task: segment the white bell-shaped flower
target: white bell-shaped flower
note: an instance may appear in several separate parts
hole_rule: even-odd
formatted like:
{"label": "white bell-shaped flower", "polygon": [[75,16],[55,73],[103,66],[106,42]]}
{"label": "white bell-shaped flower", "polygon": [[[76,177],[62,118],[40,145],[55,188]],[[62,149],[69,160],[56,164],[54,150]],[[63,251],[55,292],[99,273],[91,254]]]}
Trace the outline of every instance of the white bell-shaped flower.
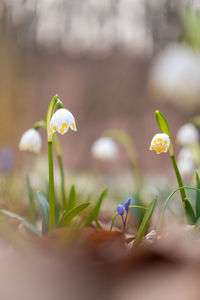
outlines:
{"label": "white bell-shaped flower", "polygon": [[181,173],[181,175],[185,176],[190,175],[194,172],[195,168],[195,164],[194,159],[195,159],[194,154],[192,148],[185,146],[180,151],[178,155],[178,157],[177,161],[178,167]]}
{"label": "white bell-shaped flower", "polygon": [[177,133],[176,139],[177,143],[183,146],[188,145],[190,145],[198,143],[199,135],[197,128],[192,124],[188,123],[180,127],[180,128]]}
{"label": "white bell-shaped flower", "polygon": [[42,145],[42,141],[41,137],[39,133],[36,129],[30,128],[32,129],[27,130],[22,136],[19,145],[19,149],[22,151],[29,151],[37,153],[37,154],[40,153]]}
{"label": "white bell-shaped flower", "polygon": [[150,85],[155,93],[163,98],[172,101],[174,101],[182,107],[192,108],[199,104],[200,84],[200,56],[190,48],[188,46],[180,44],[170,44],[159,53],[154,59],[152,68],[150,76]]}
{"label": "white bell-shaped flower", "polygon": [[94,157],[98,159],[105,160],[110,160],[115,159],[118,155],[118,149],[116,144],[111,138],[107,137],[103,137],[101,138],[100,138],[93,143],[92,148],[91,150]]}
{"label": "white bell-shaped flower", "polygon": [[66,109],[62,108],[63,109],[58,109],[53,115],[51,119],[50,126],[50,132],[49,134],[51,135],[56,132],[60,133],[61,135],[65,134],[68,130],[70,128],[75,131],[77,131],[75,120],[75,119],[71,112]]}
{"label": "white bell-shaped flower", "polygon": [[150,148],[148,149],[153,150],[155,150],[159,155],[162,152],[167,152],[170,146],[170,139],[168,135],[164,133],[159,133],[157,134],[153,137],[153,138],[151,142]]}

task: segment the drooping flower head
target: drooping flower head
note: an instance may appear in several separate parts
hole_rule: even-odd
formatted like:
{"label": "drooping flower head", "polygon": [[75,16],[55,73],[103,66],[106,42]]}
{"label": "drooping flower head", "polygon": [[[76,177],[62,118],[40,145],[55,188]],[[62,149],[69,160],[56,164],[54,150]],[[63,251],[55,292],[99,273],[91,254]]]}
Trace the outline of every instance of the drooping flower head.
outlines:
{"label": "drooping flower head", "polygon": [[188,123],[182,126],[181,126],[177,133],[176,139],[177,143],[178,143],[183,146],[188,145],[194,144],[198,143],[199,135],[197,128],[192,124]]}
{"label": "drooping flower head", "polygon": [[124,207],[126,210],[127,212],[129,207],[130,206],[131,200],[131,199],[130,197],[128,200],[124,202]]}
{"label": "drooping flower head", "polygon": [[115,159],[117,157],[118,153],[117,145],[116,144],[111,138],[107,137],[102,137],[95,141],[93,145],[91,150],[94,157],[98,159],[107,160]]}
{"label": "drooping flower head", "polygon": [[27,130],[22,136],[19,145],[19,149],[22,151],[29,151],[37,153],[37,154],[40,153],[42,145],[42,141],[41,137],[39,133],[36,129],[30,128],[32,129]]}
{"label": "drooping flower head", "polygon": [[168,135],[164,133],[160,133],[156,134],[153,138],[151,142],[150,148],[148,149],[153,150],[155,150],[159,155],[162,152],[167,152],[169,148],[170,144],[170,139]]}
{"label": "drooping flower head", "polygon": [[61,135],[65,134],[68,130],[70,128],[75,131],[77,131],[75,120],[74,116],[72,114],[69,110],[62,108],[60,109],[58,109],[53,115],[51,119],[50,126],[50,132],[49,134],[51,135],[56,132],[60,133]]}
{"label": "drooping flower head", "polygon": [[119,215],[123,216],[124,212],[124,209],[122,205],[120,203],[117,207],[117,211]]}

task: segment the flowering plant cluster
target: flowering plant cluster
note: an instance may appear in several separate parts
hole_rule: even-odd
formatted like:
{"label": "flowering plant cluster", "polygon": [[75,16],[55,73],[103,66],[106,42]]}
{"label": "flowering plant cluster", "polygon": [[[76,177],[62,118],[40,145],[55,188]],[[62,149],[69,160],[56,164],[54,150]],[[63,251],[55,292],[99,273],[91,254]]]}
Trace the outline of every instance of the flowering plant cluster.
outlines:
{"label": "flowering plant cluster", "polygon": [[[37,154],[41,153],[42,143],[42,139],[39,132],[40,127],[46,131],[48,148],[49,175],[48,186],[49,190],[47,195],[37,191],[37,197],[42,219],[42,235],[47,235],[57,227],[69,227],[81,220],[79,226],[96,226],[99,230],[103,230],[103,225],[98,221],[98,215],[102,204],[108,190],[104,190],[100,195],[94,207],[86,214],[84,221],[82,214],[83,210],[87,210],[91,203],[89,201],[77,204],[76,201],[76,187],[72,185],[68,195],[66,195],[65,183],[66,183],[61,150],[57,134],[64,135],[68,130],[77,131],[76,122],[72,113],[63,107],[63,104],[56,94],[51,100],[47,112],[46,121],[41,120],[35,123],[32,128],[27,130],[21,137],[19,145],[19,149],[33,152]],[[190,163],[194,169],[193,155],[190,150],[195,150],[198,145],[199,136],[198,131],[194,125],[190,123],[186,124],[180,128],[176,136],[176,140],[182,148],[179,154],[177,163],[174,153],[171,133],[166,119],[160,111],[156,111],[155,114],[160,131],[154,135],[151,141],[149,150],[153,150],[158,154],[165,153],[169,153],[177,180],[178,184],[178,188],[169,195],[164,204],[156,229],[160,230],[167,205],[174,194],[179,190],[182,201],[183,208],[189,224],[196,224],[200,223],[200,181],[197,171],[195,175],[196,187],[192,187],[184,186],[182,181],[183,167],[188,168]],[[121,217],[123,232],[127,233],[127,223],[129,214],[137,214],[139,227],[134,241],[133,246],[137,245],[142,239],[149,227],[152,215],[155,209],[157,201],[157,196],[152,200],[148,207],[144,206],[142,197],[143,179],[141,175],[141,171],[136,153],[131,137],[121,130],[108,130],[105,135],[94,142],[91,148],[92,155],[97,159],[104,160],[113,160],[119,157],[119,152],[117,142],[121,144],[126,151],[130,162],[130,167],[133,172],[133,177],[135,184],[134,204],[132,206],[130,197],[123,204],[119,204],[111,222],[110,231],[112,231],[117,217]],[[29,177],[27,177],[27,183],[29,191],[31,217],[32,223],[27,222],[21,217],[11,212],[5,210],[1,210],[5,215],[23,220],[26,227],[38,235],[41,235],[36,226],[37,215],[35,211],[35,206],[33,198],[33,193]],[[62,202],[62,206],[55,200],[53,147],[56,153],[60,172],[60,191]],[[196,190],[196,212],[187,197],[186,192],[187,189]]]}

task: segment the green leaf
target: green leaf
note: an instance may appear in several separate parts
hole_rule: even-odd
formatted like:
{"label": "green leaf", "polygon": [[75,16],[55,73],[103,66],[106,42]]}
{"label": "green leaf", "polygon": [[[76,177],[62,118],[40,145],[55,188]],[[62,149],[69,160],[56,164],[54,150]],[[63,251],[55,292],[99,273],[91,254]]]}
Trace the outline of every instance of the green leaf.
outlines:
{"label": "green leaf", "polygon": [[76,192],[75,187],[76,186],[72,185],[70,190],[69,193],[69,198],[67,208],[66,212],[67,211],[68,211],[72,209],[73,207],[74,209],[76,198]]}
{"label": "green leaf", "polygon": [[163,114],[159,111],[157,111],[159,110],[155,111],[155,114],[158,125],[161,131],[161,132],[166,133],[170,138],[171,136],[167,120],[166,119]]}
{"label": "green leaf", "polygon": [[140,226],[134,242],[133,245],[134,246],[138,244],[139,244],[147,230],[149,225],[150,220],[156,205],[157,200],[157,196],[150,204],[144,216]]}
{"label": "green leaf", "polygon": [[[137,194],[132,197],[133,198],[133,202],[134,208],[131,209],[131,210],[136,216],[138,220],[139,224],[140,225],[144,216],[144,212],[145,213],[143,209],[141,209],[141,206],[140,208],[142,202],[139,195],[138,196]],[[140,207],[137,207],[138,206]]]}
{"label": "green leaf", "polygon": [[196,220],[196,217],[193,209],[191,204],[188,199],[184,199],[186,200],[184,201],[188,215],[187,218],[188,216],[188,223],[191,224],[195,224]]}
{"label": "green leaf", "polygon": [[18,220],[29,230],[38,236],[41,236],[41,234],[39,230],[33,225],[27,221],[22,217],[17,214],[14,213],[7,210],[1,209],[0,212],[5,215],[11,218],[14,218]]}
{"label": "green leaf", "polygon": [[[196,217],[199,218],[200,216],[200,191],[197,190],[196,193]],[[199,176],[197,171],[195,171],[195,175],[196,187],[198,189],[200,189],[200,181]]]}
{"label": "green leaf", "polygon": [[99,213],[101,206],[105,197],[107,193],[107,189],[105,189],[101,194],[95,206],[92,211],[88,216],[85,224],[86,227],[89,227],[91,224],[97,217]]}
{"label": "green leaf", "polygon": [[38,201],[42,216],[42,233],[43,235],[47,235],[48,234],[49,226],[49,204],[45,196],[39,191],[37,191],[37,195]]}
{"label": "green leaf", "polygon": [[90,202],[86,202],[86,203],[81,204],[73,208],[69,211],[64,211],[63,215],[60,222],[59,222],[58,226],[61,227],[65,226],[69,226],[73,218],[75,217],[85,209],[91,204]]}
{"label": "green leaf", "polygon": [[57,202],[55,202],[55,225],[57,225],[59,221],[60,214],[61,208],[59,203]]}

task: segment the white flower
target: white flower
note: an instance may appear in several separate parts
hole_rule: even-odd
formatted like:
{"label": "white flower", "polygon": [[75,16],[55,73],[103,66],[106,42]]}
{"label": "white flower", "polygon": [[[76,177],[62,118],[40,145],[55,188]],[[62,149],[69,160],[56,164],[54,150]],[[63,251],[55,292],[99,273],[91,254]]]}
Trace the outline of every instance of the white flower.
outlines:
{"label": "white flower", "polygon": [[69,127],[76,132],[77,130],[75,122],[75,119],[71,112],[66,109],[62,108],[63,109],[58,109],[53,115],[50,124],[50,135],[57,131],[59,133],[63,135],[64,134],[68,131]]}
{"label": "white flower", "polygon": [[42,143],[41,137],[39,133],[36,129],[30,128],[32,129],[27,130],[22,136],[19,144],[19,148],[21,151],[26,150],[34,152],[38,154],[41,151]]}
{"label": "white flower", "polygon": [[180,151],[178,155],[178,157],[177,161],[178,167],[182,175],[189,175],[194,171],[195,167],[194,158],[194,154],[191,148],[189,147],[183,147]]}
{"label": "white flower", "polygon": [[113,159],[117,157],[118,155],[118,149],[116,144],[111,138],[107,137],[102,137],[95,141],[93,145],[91,150],[94,157],[98,159],[107,160]]}
{"label": "white flower", "polygon": [[200,87],[200,56],[195,53],[192,49],[187,46],[178,44],[173,44],[168,46],[155,58],[150,76],[150,83],[156,93],[160,95],[169,100],[174,100],[178,103],[189,108],[199,103]]}
{"label": "white flower", "polygon": [[168,135],[164,133],[160,133],[156,134],[153,138],[151,142],[150,148],[148,149],[153,150],[155,150],[159,155],[162,152],[167,152],[169,148],[170,144],[170,139]]}
{"label": "white flower", "polygon": [[177,133],[176,138],[177,143],[179,143],[181,145],[189,145],[198,143],[199,134],[197,128],[192,124],[188,123],[180,127],[180,128]]}

